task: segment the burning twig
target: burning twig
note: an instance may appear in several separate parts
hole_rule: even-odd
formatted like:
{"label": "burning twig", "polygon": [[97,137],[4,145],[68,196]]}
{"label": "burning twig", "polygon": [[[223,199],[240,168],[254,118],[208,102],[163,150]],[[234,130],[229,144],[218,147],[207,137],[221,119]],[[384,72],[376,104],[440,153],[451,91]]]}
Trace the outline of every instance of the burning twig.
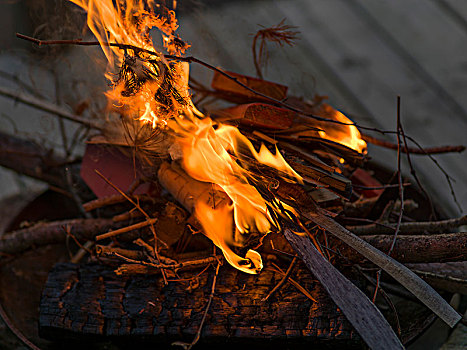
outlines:
{"label": "burning twig", "polygon": [[98,236],[96,236],[96,241],[102,240],[107,238],[114,237],[121,234],[125,233],[152,225],[157,222],[158,218],[153,218],[145,221],[141,222],[122,228],[102,234]]}

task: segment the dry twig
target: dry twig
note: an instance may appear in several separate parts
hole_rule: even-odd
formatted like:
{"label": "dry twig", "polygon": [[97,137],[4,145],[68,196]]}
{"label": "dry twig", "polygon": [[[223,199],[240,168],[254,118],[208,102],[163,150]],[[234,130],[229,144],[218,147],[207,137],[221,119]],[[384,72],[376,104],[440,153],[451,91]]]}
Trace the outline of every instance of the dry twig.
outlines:
{"label": "dry twig", "polygon": [[[429,147],[421,149],[412,147],[406,147],[400,150],[403,153],[408,153],[420,155],[438,154],[449,153],[460,153],[464,151],[466,147],[462,145],[453,146],[449,145],[450,146],[445,146]],[[397,150],[398,145],[388,141],[378,139],[372,136],[364,134],[361,134],[363,140],[369,143],[386,148],[391,149]]]}
{"label": "dry twig", "polygon": [[[256,34],[253,39],[252,48],[254,63],[256,70],[257,76],[263,80],[263,75],[261,70],[261,66],[265,66],[267,62],[268,56],[266,42],[269,41],[281,46],[281,47],[285,44],[293,46],[295,40],[297,39],[298,31],[294,31],[290,30],[298,28],[296,27],[284,24],[285,20],[284,18],[280,23],[271,27],[260,29]],[[260,40],[259,51],[257,55],[257,44],[258,38]]]}

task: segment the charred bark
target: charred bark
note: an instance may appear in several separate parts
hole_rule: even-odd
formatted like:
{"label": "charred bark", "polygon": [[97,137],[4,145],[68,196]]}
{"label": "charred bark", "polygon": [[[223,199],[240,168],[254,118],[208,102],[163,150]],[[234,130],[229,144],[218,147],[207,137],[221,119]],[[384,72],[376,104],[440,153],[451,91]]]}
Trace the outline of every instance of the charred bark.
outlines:
{"label": "charred bark", "polygon": [[[81,340],[114,337],[120,341],[131,335],[132,342],[144,339],[164,344],[174,341],[190,341],[198,329],[210,293],[213,271],[201,275],[197,281],[200,285],[191,289],[187,282],[172,282],[166,287],[159,276],[116,276],[112,269],[99,265],[78,265],[63,263],[55,266],[50,274],[42,296],[40,312],[40,331],[43,337],[54,340],[65,339],[70,336],[79,336]],[[230,344],[243,343],[263,345],[282,344],[306,344],[327,345],[333,348],[342,346],[346,348],[361,347],[361,340],[342,313],[330,299],[323,288],[302,265],[292,277],[311,292],[317,303],[313,302],[287,283],[266,302],[261,301],[282,277],[266,268],[260,275],[249,275],[227,266],[222,266],[218,276],[215,295],[202,334],[201,343],[205,344],[222,342],[228,339]],[[183,277],[191,277],[196,274],[188,271]]]}

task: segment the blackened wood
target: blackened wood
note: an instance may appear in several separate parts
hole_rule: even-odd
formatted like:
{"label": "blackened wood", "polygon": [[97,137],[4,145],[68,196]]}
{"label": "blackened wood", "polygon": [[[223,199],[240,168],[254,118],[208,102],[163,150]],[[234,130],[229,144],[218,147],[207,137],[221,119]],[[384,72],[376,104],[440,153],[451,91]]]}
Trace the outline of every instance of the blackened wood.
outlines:
{"label": "blackened wood", "polygon": [[286,228],[284,235],[291,245],[313,274],[322,284],[331,297],[359,333],[370,348],[375,349],[405,349],[401,343],[387,321],[374,304],[370,301],[366,295],[344,276],[327,260],[323,257],[313,245],[308,237],[304,236],[299,236]]}
{"label": "blackened wood", "polygon": [[[130,336],[133,342],[142,338],[164,344],[174,341],[191,341],[198,328],[210,293],[213,269],[199,277],[199,287],[189,288],[189,282],[172,282],[165,286],[160,276],[116,276],[112,269],[101,265],[88,265],[80,266],[68,263],[56,264],[50,274],[42,295],[40,311],[40,331],[43,336],[52,340],[69,339],[70,335],[85,340],[97,336],[102,338],[111,336],[118,341]],[[251,344],[256,341],[259,345],[288,344],[308,344],[321,345],[326,344],[332,348],[362,346],[361,340],[346,318],[330,299],[322,287],[302,265],[298,266],[292,277],[311,292],[317,303],[311,301],[289,284],[285,285],[266,302],[261,301],[282,277],[266,268],[258,275],[245,274],[227,265],[220,270],[210,311],[202,332],[201,343],[224,342],[228,340],[229,344],[241,342]],[[194,272],[186,272],[183,277],[193,277]]]}

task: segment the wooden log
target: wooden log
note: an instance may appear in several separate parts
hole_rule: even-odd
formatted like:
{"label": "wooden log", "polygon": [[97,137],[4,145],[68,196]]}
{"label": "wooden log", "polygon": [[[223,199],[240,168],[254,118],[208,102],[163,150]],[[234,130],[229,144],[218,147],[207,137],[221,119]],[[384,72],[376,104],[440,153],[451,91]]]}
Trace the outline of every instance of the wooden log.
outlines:
{"label": "wooden log", "polygon": [[[391,256],[397,261],[405,263],[419,263],[448,262],[463,261],[467,260],[467,232],[461,233],[442,234],[432,235],[400,235],[398,236]],[[389,235],[376,235],[372,236],[359,236],[364,240],[380,251],[388,251],[393,241],[393,236]],[[360,256],[356,255],[352,249],[340,242],[336,242],[334,247],[340,251],[344,256],[354,262],[360,262],[364,259]]]}
{"label": "wooden log", "polygon": [[[408,235],[426,233],[438,233],[449,232],[463,225],[467,225],[467,215],[457,218],[438,221],[418,222],[414,222],[402,223],[399,228],[399,232]],[[370,224],[372,225],[358,226],[350,226],[347,228],[357,235],[363,235],[382,234],[393,235],[396,225],[397,224],[385,224],[384,226],[380,224]]]}
{"label": "wooden log", "polygon": [[[112,337],[119,342],[129,336],[132,342],[143,339],[165,345],[175,341],[191,341],[198,328],[210,292],[213,270],[200,276],[198,287],[187,291],[188,283],[174,282],[165,287],[160,276],[116,276],[112,269],[101,265],[88,265],[80,266],[68,263],[62,263],[56,265],[49,275],[41,300],[39,328],[42,336],[55,341],[79,336],[81,340]],[[306,344],[327,345],[333,347],[360,348],[362,344],[358,335],[321,286],[303,266],[298,266],[293,278],[310,291],[317,303],[311,301],[290,284],[286,284],[266,302],[261,301],[282,276],[266,269],[259,275],[251,276],[226,265],[220,269],[211,308],[202,331],[201,343],[224,342],[235,343],[242,342],[252,345],[256,341],[259,345],[266,340],[268,345],[291,344]],[[195,274],[187,272],[182,277],[191,277]]]}
{"label": "wooden log", "polygon": [[121,226],[121,224],[116,224],[110,219],[75,219],[71,220],[66,220],[47,223],[39,223],[31,227],[7,233],[0,239],[0,252],[10,254],[17,254],[37,246],[64,242],[67,236],[66,229],[68,227],[73,235],[80,240],[86,240],[93,239],[96,234],[103,232],[112,227]]}

